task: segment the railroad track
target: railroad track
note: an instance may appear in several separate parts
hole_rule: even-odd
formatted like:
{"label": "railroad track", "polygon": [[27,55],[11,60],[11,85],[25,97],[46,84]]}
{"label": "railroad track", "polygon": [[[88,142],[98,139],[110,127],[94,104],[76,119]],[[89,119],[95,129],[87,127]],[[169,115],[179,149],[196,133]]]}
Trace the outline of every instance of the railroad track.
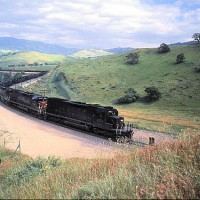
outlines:
{"label": "railroad track", "polygon": [[[146,142],[139,140],[134,139],[130,140],[126,140],[126,138],[123,140],[117,140],[117,143],[126,143],[130,145],[134,145],[136,146],[143,147],[150,144],[151,145],[155,144],[154,143],[154,139],[153,141],[151,136],[151,143],[149,139],[149,142]],[[66,128],[66,127],[71,129],[74,130],[75,130],[82,133],[94,136],[101,138],[108,139],[108,138],[102,135],[93,134],[92,132],[89,132],[85,130],[81,130],[77,128],[72,128],[70,125],[70,127],[54,121],[46,120],[44,121],[46,121],[52,124],[55,124]],[[30,113],[20,109],[14,106],[11,106],[14,108],[20,111],[21,112],[26,113],[24,114],[29,115],[38,119],[38,116],[36,115],[30,114]],[[27,82],[18,83],[21,85],[27,84],[25,83]],[[44,119],[39,118],[42,120],[44,120]]]}
{"label": "railroad track", "polygon": [[22,110],[19,108],[11,105],[9,106],[5,104],[4,104],[6,107],[19,111],[19,112],[31,117],[38,119],[42,121],[48,122],[49,124],[53,124],[61,127],[70,129],[80,133],[83,134],[91,135],[92,136],[103,139],[106,141],[110,141],[112,144],[121,145],[121,146],[125,145],[134,146],[132,145],[139,147],[144,147],[148,145],[150,144],[144,142],[140,140],[136,140],[134,139],[130,141],[131,140],[125,141],[116,141],[102,135],[98,135],[91,132],[89,132],[85,130],[81,130],[77,128],[69,126],[53,121],[47,119],[39,118],[35,115],[31,113],[25,112],[27,111]]}

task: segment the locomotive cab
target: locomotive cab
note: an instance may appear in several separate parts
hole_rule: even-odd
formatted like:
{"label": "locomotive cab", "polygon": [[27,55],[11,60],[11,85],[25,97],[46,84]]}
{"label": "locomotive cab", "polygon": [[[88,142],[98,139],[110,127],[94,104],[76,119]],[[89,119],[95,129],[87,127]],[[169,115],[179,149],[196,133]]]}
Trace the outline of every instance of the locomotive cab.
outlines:
{"label": "locomotive cab", "polygon": [[47,104],[47,98],[45,97],[39,97],[38,100],[38,104]]}
{"label": "locomotive cab", "polygon": [[107,121],[107,123],[112,124],[114,129],[120,129],[124,127],[124,118],[120,116],[116,116],[114,115],[112,116],[108,116]]}
{"label": "locomotive cab", "polygon": [[41,114],[46,114],[47,102],[47,98],[45,97],[40,97],[37,99],[38,105],[38,113]]}

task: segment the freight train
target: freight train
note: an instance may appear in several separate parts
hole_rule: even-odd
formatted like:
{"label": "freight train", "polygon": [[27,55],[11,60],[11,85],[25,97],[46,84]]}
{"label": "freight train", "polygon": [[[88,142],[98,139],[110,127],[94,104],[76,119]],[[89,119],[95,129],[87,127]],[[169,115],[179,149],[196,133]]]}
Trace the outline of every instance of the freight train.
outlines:
{"label": "freight train", "polygon": [[133,132],[133,128],[131,124],[125,125],[124,121],[124,117],[118,115],[117,109],[107,106],[102,106],[98,104],[89,104],[81,102],[70,101],[65,99],[58,98],[48,97],[11,88],[9,87],[17,82],[24,81],[19,79],[16,81],[11,80],[9,81],[0,83],[0,99],[5,103],[12,106],[32,114],[40,118],[50,121],[73,127],[91,132],[95,134],[105,136],[121,142],[128,141],[132,139]]}

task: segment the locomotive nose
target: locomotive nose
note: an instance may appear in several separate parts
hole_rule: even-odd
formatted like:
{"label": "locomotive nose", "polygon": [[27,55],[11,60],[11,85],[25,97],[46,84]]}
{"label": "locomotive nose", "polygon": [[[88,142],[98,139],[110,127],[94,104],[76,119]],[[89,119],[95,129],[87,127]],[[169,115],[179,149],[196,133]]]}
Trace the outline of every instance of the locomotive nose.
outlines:
{"label": "locomotive nose", "polygon": [[44,108],[45,107],[47,106],[47,103],[44,101],[43,100],[40,104],[40,106]]}

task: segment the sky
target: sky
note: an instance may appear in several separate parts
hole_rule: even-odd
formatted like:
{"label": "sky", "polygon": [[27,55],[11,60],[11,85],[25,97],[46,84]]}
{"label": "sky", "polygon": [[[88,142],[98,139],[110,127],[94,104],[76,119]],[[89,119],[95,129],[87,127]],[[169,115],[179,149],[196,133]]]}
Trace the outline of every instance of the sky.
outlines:
{"label": "sky", "polygon": [[171,44],[171,43],[191,41],[194,33],[200,33],[200,0],[0,0],[0,37],[13,37],[23,39],[31,40],[60,45],[66,47],[86,48],[87,49],[92,48],[105,49],[119,47],[132,47],[134,48],[157,47],[162,43]]}

